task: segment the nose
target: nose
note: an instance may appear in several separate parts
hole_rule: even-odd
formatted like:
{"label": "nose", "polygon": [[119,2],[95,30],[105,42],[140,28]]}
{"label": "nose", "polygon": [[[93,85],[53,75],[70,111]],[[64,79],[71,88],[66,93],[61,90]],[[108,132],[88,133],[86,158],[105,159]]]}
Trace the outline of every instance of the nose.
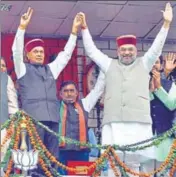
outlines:
{"label": "nose", "polygon": [[67,94],[69,96],[71,96],[71,91],[68,91]]}
{"label": "nose", "polygon": [[128,49],[127,51],[126,49],[125,54],[129,54],[130,53]]}
{"label": "nose", "polygon": [[37,56],[41,56],[41,53],[37,53]]}

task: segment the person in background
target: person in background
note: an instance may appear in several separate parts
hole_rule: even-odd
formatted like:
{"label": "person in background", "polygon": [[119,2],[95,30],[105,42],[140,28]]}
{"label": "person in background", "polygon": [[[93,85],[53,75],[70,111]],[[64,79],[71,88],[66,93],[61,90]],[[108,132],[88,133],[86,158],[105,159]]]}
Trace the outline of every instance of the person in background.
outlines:
{"label": "person in background", "polygon": [[[163,57],[161,55],[158,60],[156,62],[152,70],[151,75],[150,85],[151,109],[151,115],[153,124],[152,125],[153,134],[156,135],[160,135],[168,130],[172,128],[173,124],[174,116],[175,111],[176,113],[176,86],[174,82],[165,78],[165,79],[161,78],[163,61]],[[174,133],[173,135],[165,140],[165,141],[161,142],[157,148],[156,155],[156,161],[157,159],[156,168],[158,168],[161,164],[161,162],[165,161],[166,157],[167,157],[174,138],[176,138],[175,137]],[[168,176],[169,177],[169,174],[167,174]]]}
{"label": "person in background", "polygon": [[174,82],[175,82],[176,85],[176,53],[169,53],[165,55],[164,58],[164,72],[162,72],[161,77],[164,78],[165,78]]}
{"label": "person in background", "polygon": [[[88,129],[88,114],[92,109],[102,94],[104,90],[104,86],[105,84],[104,79],[104,75],[101,70],[94,88],[91,91],[85,98],[79,99],[78,98],[78,89],[76,84],[72,81],[67,81],[63,82],[60,88],[60,93],[61,101],[60,99],[58,103],[59,103],[58,107],[60,112],[59,133],[60,136],[64,136],[81,142],[89,142]],[[68,160],[69,161],[89,161],[89,155],[90,149],[86,147],[79,146],[74,144],[69,144],[65,142],[60,141],[59,145],[60,145],[59,161],[64,164],[67,165]],[[66,171],[60,168],[59,171],[61,175],[66,175],[67,173]]]}
{"label": "person in background", "polygon": [[[19,109],[18,110],[18,105],[17,96],[13,81],[7,73],[7,69],[5,60],[2,56],[0,60],[1,77],[0,75],[1,81],[0,87],[1,85],[0,94],[0,125],[4,124],[9,118],[11,116],[16,113]],[[3,161],[4,157],[5,154],[10,142],[10,139],[9,139],[1,150],[1,162]],[[6,136],[6,129],[2,129],[4,130],[1,130],[1,145],[3,141],[5,136]],[[3,169],[1,167],[1,175],[5,174],[4,173]]]}

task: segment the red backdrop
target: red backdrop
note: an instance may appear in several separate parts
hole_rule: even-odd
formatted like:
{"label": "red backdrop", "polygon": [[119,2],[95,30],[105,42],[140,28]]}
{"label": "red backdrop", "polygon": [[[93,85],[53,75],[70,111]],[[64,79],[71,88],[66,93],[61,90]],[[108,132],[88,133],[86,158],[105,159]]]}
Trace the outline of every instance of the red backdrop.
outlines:
{"label": "red backdrop", "polygon": [[[13,60],[12,55],[12,46],[14,38],[14,35],[12,34],[6,34],[1,36],[1,54],[5,59],[7,64],[7,68],[9,73],[14,81],[16,80],[16,76],[14,70]],[[44,40],[45,44],[45,64],[49,63],[52,60],[56,57],[59,52],[63,50],[65,45],[67,41],[62,39],[43,38],[42,39]],[[57,83],[57,88],[59,88],[62,81],[68,80],[72,80],[77,83],[78,83],[78,79],[77,58],[77,46],[74,51],[71,59],[63,71],[58,78]],[[29,38],[25,38],[25,43],[32,39],[32,38],[27,37]]]}

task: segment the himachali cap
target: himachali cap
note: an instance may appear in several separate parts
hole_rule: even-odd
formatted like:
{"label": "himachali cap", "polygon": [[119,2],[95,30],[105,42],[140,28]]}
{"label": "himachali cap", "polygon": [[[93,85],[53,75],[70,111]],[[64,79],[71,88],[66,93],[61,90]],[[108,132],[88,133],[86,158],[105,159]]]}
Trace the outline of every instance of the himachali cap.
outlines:
{"label": "himachali cap", "polygon": [[34,40],[30,40],[30,41],[26,43],[25,48],[25,52],[27,52],[27,53],[31,51],[33,48],[38,47],[43,47],[44,49],[44,41],[41,39],[32,39]]}
{"label": "himachali cap", "polygon": [[132,35],[122,35],[124,36],[117,37],[116,42],[118,47],[119,47],[126,44],[131,44],[135,46],[136,46],[137,40],[136,41],[136,36]]}

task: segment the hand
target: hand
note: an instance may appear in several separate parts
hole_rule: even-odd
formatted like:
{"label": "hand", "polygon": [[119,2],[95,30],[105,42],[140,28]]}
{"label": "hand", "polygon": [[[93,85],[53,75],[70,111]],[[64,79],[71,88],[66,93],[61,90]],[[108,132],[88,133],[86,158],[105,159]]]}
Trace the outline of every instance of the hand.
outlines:
{"label": "hand", "polygon": [[86,18],[84,13],[82,12],[77,13],[79,14],[82,20],[82,28],[85,28],[83,29],[87,28]]}
{"label": "hand", "polygon": [[176,68],[176,53],[169,53],[164,57],[165,63],[164,69],[166,72],[170,72],[169,73]]}
{"label": "hand", "polygon": [[79,16],[79,12],[75,17],[73,22],[73,26],[77,28],[79,28],[80,27],[82,23],[82,19],[80,15]]}
{"label": "hand", "polygon": [[165,21],[165,22],[170,23],[172,22],[173,16],[173,10],[171,4],[168,2],[165,7],[165,11],[160,11],[163,13],[163,17]]}
{"label": "hand", "polygon": [[81,25],[82,24],[82,20],[79,14],[77,14],[74,19],[72,29],[72,34],[75,34],[76,35],[78,31],[78,29]]}
{"label": "hand", "polygon": [[33,13],[33,9],[29,7],[27,12],[22,15],[21,17],[20,24],[20,28],[25,29],[26,29],[31,19]]}
{"label": "hand", "polygon": [[159,72],[154,69],[152,71],[153,77],[152,75],[154,82],[153,80],[154,84],[155,89],[156,88],[160,88],[161,86],[161,77],[160,72]]}

